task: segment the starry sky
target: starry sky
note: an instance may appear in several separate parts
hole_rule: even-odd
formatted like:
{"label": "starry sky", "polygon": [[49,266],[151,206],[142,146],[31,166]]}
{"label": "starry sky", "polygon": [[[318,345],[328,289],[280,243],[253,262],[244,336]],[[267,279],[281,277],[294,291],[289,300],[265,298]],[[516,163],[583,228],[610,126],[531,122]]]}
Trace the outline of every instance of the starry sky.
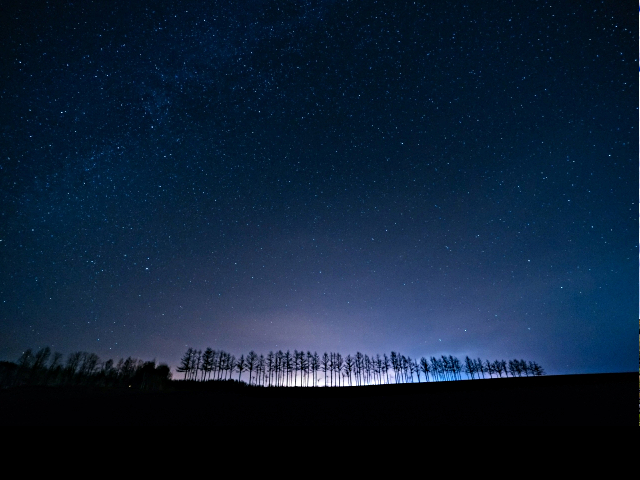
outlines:
{"label": "starry sky", "polygon": [[529,1],[427,2],[285,1],[113,2],[1,1],[0,32],[0,360],[15,360],[27,348],[95,352],[103,359],[131,356],[176,364],[188,347],[222,349],[236,355],[282,349],[376,354],[397,351],[412,357],[447,355],[535,360],[551,374],[635,371],[638,237],[637,170],[638,146],[637,19],[614,2]]}

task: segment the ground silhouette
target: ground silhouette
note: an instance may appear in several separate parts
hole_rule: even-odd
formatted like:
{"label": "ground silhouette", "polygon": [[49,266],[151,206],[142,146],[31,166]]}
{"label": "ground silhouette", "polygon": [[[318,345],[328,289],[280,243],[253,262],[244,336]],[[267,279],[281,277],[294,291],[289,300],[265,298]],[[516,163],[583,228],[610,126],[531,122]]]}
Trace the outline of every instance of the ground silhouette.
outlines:
{"label": "ground silhouette", "polygon": [[0,425],[42,425],[51,426],[74,425],[234,425],[288,425],[311,426],[344,425],[413,425],[424,426],[447,425],[635,425],[635,372],[627,373],[505,378],[476,381],[459,381],[397,384],[336,388],[304,388],[258,387],[235,381],[219,382],[199,382],[173,381],[162,390],[145,390],[119,387],[71,386],[58,387],[42,386],[19,386],[0,390]]}

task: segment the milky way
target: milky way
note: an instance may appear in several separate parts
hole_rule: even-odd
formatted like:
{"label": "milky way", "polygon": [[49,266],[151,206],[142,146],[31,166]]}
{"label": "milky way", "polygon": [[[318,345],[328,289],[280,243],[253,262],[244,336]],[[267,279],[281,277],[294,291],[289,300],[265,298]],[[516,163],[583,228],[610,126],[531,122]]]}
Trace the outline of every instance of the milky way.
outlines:
{"label": "milky way", "polygon": [[635,310],[638,303],[636,162],[638,151],[637,21],[634,14],[600,2],[473,2],[469,5],[428,2],[422,6],[375,2],[262,2],[134,2],[78,3],[16,2],[5,6],[0,28],[0,137],[1,219],[0,228],[0,359],[15,360],[27,348],[95,352],[103,359],[130,356],[167,362],[174,367],[187,347],[223,349],[236,354],[283,349],[375,353],[398,351],[414,357],[447,354],[497,359],[523,358],[541,363],[549,373],[628,371],[636,369]]}

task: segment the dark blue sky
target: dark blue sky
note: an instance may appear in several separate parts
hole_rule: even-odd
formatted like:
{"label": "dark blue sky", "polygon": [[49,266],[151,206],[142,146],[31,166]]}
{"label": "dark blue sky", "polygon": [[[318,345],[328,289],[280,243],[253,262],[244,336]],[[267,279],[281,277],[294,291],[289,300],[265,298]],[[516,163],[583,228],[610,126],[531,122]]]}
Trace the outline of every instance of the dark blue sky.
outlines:
{"label": "dark blue sky", "polygon": [[413,357],[447,354],[495,359],[523,358],[539,362],[550,374],[636,370],[636,326],[638,237],[637,174],[638,142],[637,23],[634,11],[625,12],[612,2],[427,2],[421,6],[379,2],[148,2],[3,2],[0,23],[0,359],[15,360],[23,350],[49,345],[55,352],[92,351],[104,359],[131,356],[176,364],[187,347],[223,349],[235,354],[283,349],[375,353],[398,351]]}

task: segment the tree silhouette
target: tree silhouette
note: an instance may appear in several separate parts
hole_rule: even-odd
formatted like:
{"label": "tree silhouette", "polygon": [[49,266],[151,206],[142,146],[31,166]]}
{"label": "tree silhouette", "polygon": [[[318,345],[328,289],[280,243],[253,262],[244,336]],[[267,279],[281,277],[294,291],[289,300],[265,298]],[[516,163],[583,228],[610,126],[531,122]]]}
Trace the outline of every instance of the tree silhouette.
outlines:
{"label": "tree silhouette", "polygon": [[68,381],[72,381],[76,375],[78,369],[80,365],[82,356],[82,352],[74,352],[68,355],[67,360],[65,371]]}
{"label": "tree silhouette", "polygon": [[268,385],[271,386],[271,380],[272,376],[274,359],[274,355],[272,351],[271,351],[267,354],[266,361],[266,367],[268,371]]}
{"label": "tree silhouette", "polygon": [[202,356],[202,364],[201,368],[203,373],[202,376],[202,380],[206,380],[207,376],[210,376],[212,370],[214,366],[214,351],[209,347],[205,349],[205,350]]}
{"label": "tree silhouette", "polygon": [[324,353],[321,360],[321,368],[324,373],[324,385],[326,388],[327,384],[327,372],[329,369],[330,360],[328,355],[326,351]]}
{"label": "tree silhouette", "polygon": [[428,360],[424,357],[422,357],[420,361],[420,367],[425,376],[425,381],[429,382],[429,374],[431,370],[430,367]]}
{"label": "tree silhouette", "polygon": [[354,366],[354,360],[352,356],[351,355],[347,355],[345,359],[345,367],[349,381],[349,382],[350,387],[352,385],[351,376]]}
{"label": "tree silhouette", "polygon": [[521,376],[522,372],[520,366],[520,361],[516,359],[509,361],[509,373],[510,373],[512,377],[519,376]]}
{"label": "tree silhouette", "polygon": [[245,368],[245,362],[244,355],[241,355],[237,362],[236,367],[236,369],[239,373],[238,381],[241,381],[241,375]]}
{"label": "tree silhouette", "polygon": [[252,375],[253,370],[255,369],[258,358],[257,354],[252,350],[253,351],[250,351],[246,359],[247,369],[249,372],[249,385],[251,385]]}
{"label": "tree silhouette", "polygon": [[343,364],[343,359],[340,353],[336,353],[334,357],[334,366],[336,378],[338,386],[340,386],[341,375]]}
{"label": "tree silhouette", "polygon": [[[393,369],[394,383],[422,383],[422,373],[426,382],[461,380],[463,371],[469,380],[507,376],[544,376],[544,370],[537,362],[513,359],[509,361],[473,359],[466,355],[463,363],[454,355],[416,359],[391,351],[390,356],[377,354],[373,356],[359,352],[344,357],[338,352],[324,353],[321,358],[317,352],[303,351],[271,352],[265,357],[252,350],[246,356],[242,354],[238,360],[229,353],[208,348],[204,352],[189,347],[175,370],[184,374],[184,380],[206,380],[212,376],[220,381],[230,379],[233,372],[238,371],[237,381],[242,381],[242,372],[249,371],[248,385],[275,386],[297,386],[299,377],[300,386],[318,386],[318,371],[324,372],[324,386],[378,385],[391,382],[389,370]],[[83,381],[99,372],[104,382],[111,382],[109,370],[117,373],[123,383],[125,378],[132,378],[136,370],[142,368],[143,362],[130,358],[119,361],[117,368],[113,368],[113,360],[106,368],[106,363],[97,368],[99,360],[96,355],[83,352],[76,352],[69,355],[66,368],[67,380],[74,378],[76,382]],[[31,375],[31,381],[37,381],[34,371],[48,371],[40,367],[50,355],[50,350],[44,348],[34,355],[30,349],[23,353],[18,362],[19,367]],[[56,354],[51,366],[60,364],[61,354]]]}
{"label": "tree silhouette", "polygon": [[314,352],[314,353],[311,360],[312,360],[313,381],[314,387],[316,387],[318,382],[318,371],[320,367],[320,358],[317,352]]}
{"label": "tree silhouette", "polygon": [[261,354],[258,360],[257,367],[257,375],[261,380],[260,379],[260,384],[264,386],[265,361],[265,358],[263,354]]}
{"label": "tree silhouette", "polygon": [[383,369],[385,373],[386,377],[386,383],[389,384],[389,377],[388,373],[390,366],[390,361],[386,354],[387,353],[383,354]]}

